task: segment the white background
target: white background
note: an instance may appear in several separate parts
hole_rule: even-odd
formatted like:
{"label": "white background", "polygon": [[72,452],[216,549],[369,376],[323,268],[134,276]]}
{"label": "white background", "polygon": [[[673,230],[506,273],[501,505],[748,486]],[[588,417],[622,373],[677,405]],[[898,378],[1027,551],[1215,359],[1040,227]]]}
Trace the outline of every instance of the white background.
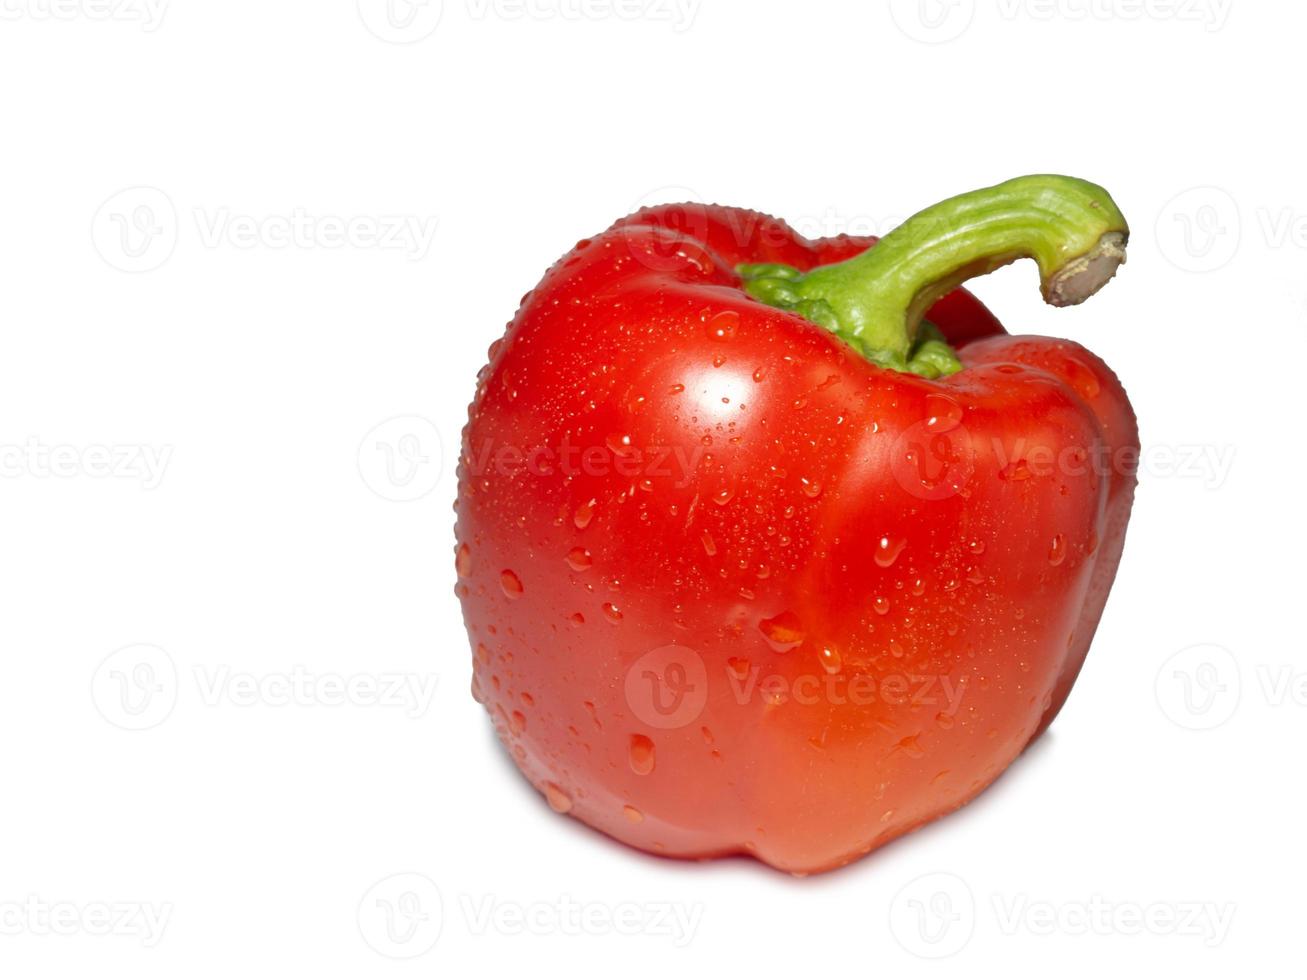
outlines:
{"label": "white background", "polygon": [[[1016,976],[1100,977],[1107,970],[1213,978],[1299,960],[1301,951],[1303,835],[1302,432],[1307,196],[1302,174],[1301,5],[1208,0],[1005,0],[875,4],[706,0],[451,0],[414,9],[355,1],[0,0],[0,446],[0,606],[4,619],[0,714],[0,973],[7,977],[473,976],[563,967],[569,976],[946,976],[982,968]],[[551,813],[505,759],[468,690],[470,659],[452,586],[453,457],[477,369],[522,295],[571,243],[644,203],[684,197],[766,209],[812,234],[884,231],[905,214],[956,192],[1037,171],[1069,172],[1108,186],[1134,227],[1129,266],[1093,303],[1063,312],[1040,305],[1033,266],[1012,266],[975,287],[1013,331],[1060,334],[1090,345],[1121,374],[1139,415],[1146,455],[1125,561],[1083,677],[1051,732],[974,805],[839,872],[799,881],[743,859],[699,865],[647,858]]]}

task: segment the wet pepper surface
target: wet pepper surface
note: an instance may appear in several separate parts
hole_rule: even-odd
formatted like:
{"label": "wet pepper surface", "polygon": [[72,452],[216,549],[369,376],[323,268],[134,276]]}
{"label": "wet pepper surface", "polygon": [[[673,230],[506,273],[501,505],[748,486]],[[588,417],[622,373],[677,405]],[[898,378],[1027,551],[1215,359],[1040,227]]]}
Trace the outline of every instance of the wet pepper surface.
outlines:
{"label": "wet pepper surface", "polygon": [[1124,259],[1126,225],[1104,190],[1070,178],[1032,176],[952,200],[921,213],[884,239],[805,240],[780,221],[748,210],[684,205],[647,209],[576,245],[527,296],[480,376],[461,450],[456,535],[457,586],[474,655],[473,690],[520,769],[553,806],[633,846],[671,856],[702,857],[744,852],[796,874],[834,868],[968,801],[999,775],[1060,710],[1083,663],[1120,560],[1134,487],[1139,435],[1120,382],[1095,354],[1062,339],[1011,336],[959,283],[1023,255],[1038,261],[1048,302],[1074,304],[1096,291]]}

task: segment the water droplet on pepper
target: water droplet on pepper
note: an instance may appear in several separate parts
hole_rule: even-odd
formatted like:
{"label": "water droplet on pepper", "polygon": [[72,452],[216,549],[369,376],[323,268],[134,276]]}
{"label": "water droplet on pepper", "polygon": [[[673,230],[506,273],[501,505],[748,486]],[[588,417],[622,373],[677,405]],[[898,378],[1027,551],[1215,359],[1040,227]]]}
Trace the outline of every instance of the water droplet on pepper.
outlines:
{"label": "water droplet on pepper", "polygon": [[931,393],[925,397],[926,425],[927,430],[933,433],[944,433],[955,429],[961,422],[963,415],[963,410],[951,397],[937,393]]}
{"label": "water droplet on pepper", "polygon": [[903,539],[896,539],[884,536],[877,541],[874,554],[875,563],[882,568],[889,568],[894,564],[905,548],[907,542]]}
{"label": "water droplet on pepper", "polygon": [[572,799],[563,789],[553,782],[547,782],[544,788],[546,799],[550,807],[557,813],[566,814],[572,809],[573,803]]}
{"label": "water droplet on pepper", "polygon": [[585,529],[592,521],[597,504],[596,499],[592,498],[577,507],[573,518],[575,526],[579,529]]}
{"label": "water droplet on pepper", "polygon": [[733,337],[740,320],[739,314],[734,311],[726,310],[718,313],[708,321],[708,329],[710,337],[719,340],[728,340]]}
{"label": "water droplet on pepper", "polygon": [[501,587],[505,595],[511,599],[515,599],[520,598],[524,591],[523,584],[518,576],[511,570],[506,569],[501,572]]}
{"label": "water droplet on pepper", "polygon": [[790,611],[786,611],[770,619],[763,619],[759,624],[759,628],[771,647],[778,652],[787,652],[802,644],[805,634],[797,615]]}
{"label": "water droplet on pepper", "polygon": [[631,735],[629,746],[629,760],[631,768],[637,775],[649,775],[655,768],[655,747],[653,741],[647,736],[640,734]]}

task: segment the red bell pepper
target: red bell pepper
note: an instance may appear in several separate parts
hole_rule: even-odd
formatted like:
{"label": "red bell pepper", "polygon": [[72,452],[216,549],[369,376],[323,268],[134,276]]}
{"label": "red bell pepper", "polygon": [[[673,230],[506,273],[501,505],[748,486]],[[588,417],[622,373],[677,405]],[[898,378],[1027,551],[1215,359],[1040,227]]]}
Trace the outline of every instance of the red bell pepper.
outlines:
{"label": "red bell pepper", "polygon": [[747,210],[683,205],[645,209],[573,248],[526,297],[481,375],[462,444],[456,534],[457,588],[474,654],[473,688],[519,767],[554,807],[638,848],[692,858],[743,852],[797,874],[836,867],[969,801],[999,775],[1058,713],[1081,667],[1118,566],[1133,495],[1139,436],[1120,382],[1095,354],[1067,340],[1012,336],[959,284],[1023,256],[1037,260],[1047,303],[1076,304],[1105,284],[1123,260],[1128,226],[1105,190],[1072,178],[1034,175],[955,198],[921,212],[881,240],[845,237],[809,242],[778,220]]}

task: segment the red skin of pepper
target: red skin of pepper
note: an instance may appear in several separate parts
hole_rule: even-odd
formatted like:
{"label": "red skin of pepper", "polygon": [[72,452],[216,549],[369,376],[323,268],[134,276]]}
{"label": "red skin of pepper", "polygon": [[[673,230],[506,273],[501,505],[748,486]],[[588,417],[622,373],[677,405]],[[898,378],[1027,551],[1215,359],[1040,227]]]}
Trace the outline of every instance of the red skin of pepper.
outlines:
{"label": "red skin of pepper", "polygon": [[[520,769],[555,807],[636,848],[692,859],[743,852],[795,874],[835,868],[967,802],[996,778],[1057,715],[1082,665],[1119,563],[1135,484],[1138,437],[1133,411],[1117,378],[1096,355],[1067,340],[1006,335],[997,320],[963,289],[949,294],[927,314],[959,352],[965,370],[935,381],[878,368],[820,326],[750,299],[733,269],[742,262],[782,262],[804,270],[846,259],[875,244],[873,238],[804,239],[779,220],[741,209],[679,205],[643,210],[572,250],[529,293],[483,372],[464,432],[456,526],[458,587],[474,655],[473,688]],[[685,692],[682,673],[626,680],[670,644],[676,670],[701,664],[707,692]],[[662,728],[640,693],[645,680],[671,704],[703,705]]]}

